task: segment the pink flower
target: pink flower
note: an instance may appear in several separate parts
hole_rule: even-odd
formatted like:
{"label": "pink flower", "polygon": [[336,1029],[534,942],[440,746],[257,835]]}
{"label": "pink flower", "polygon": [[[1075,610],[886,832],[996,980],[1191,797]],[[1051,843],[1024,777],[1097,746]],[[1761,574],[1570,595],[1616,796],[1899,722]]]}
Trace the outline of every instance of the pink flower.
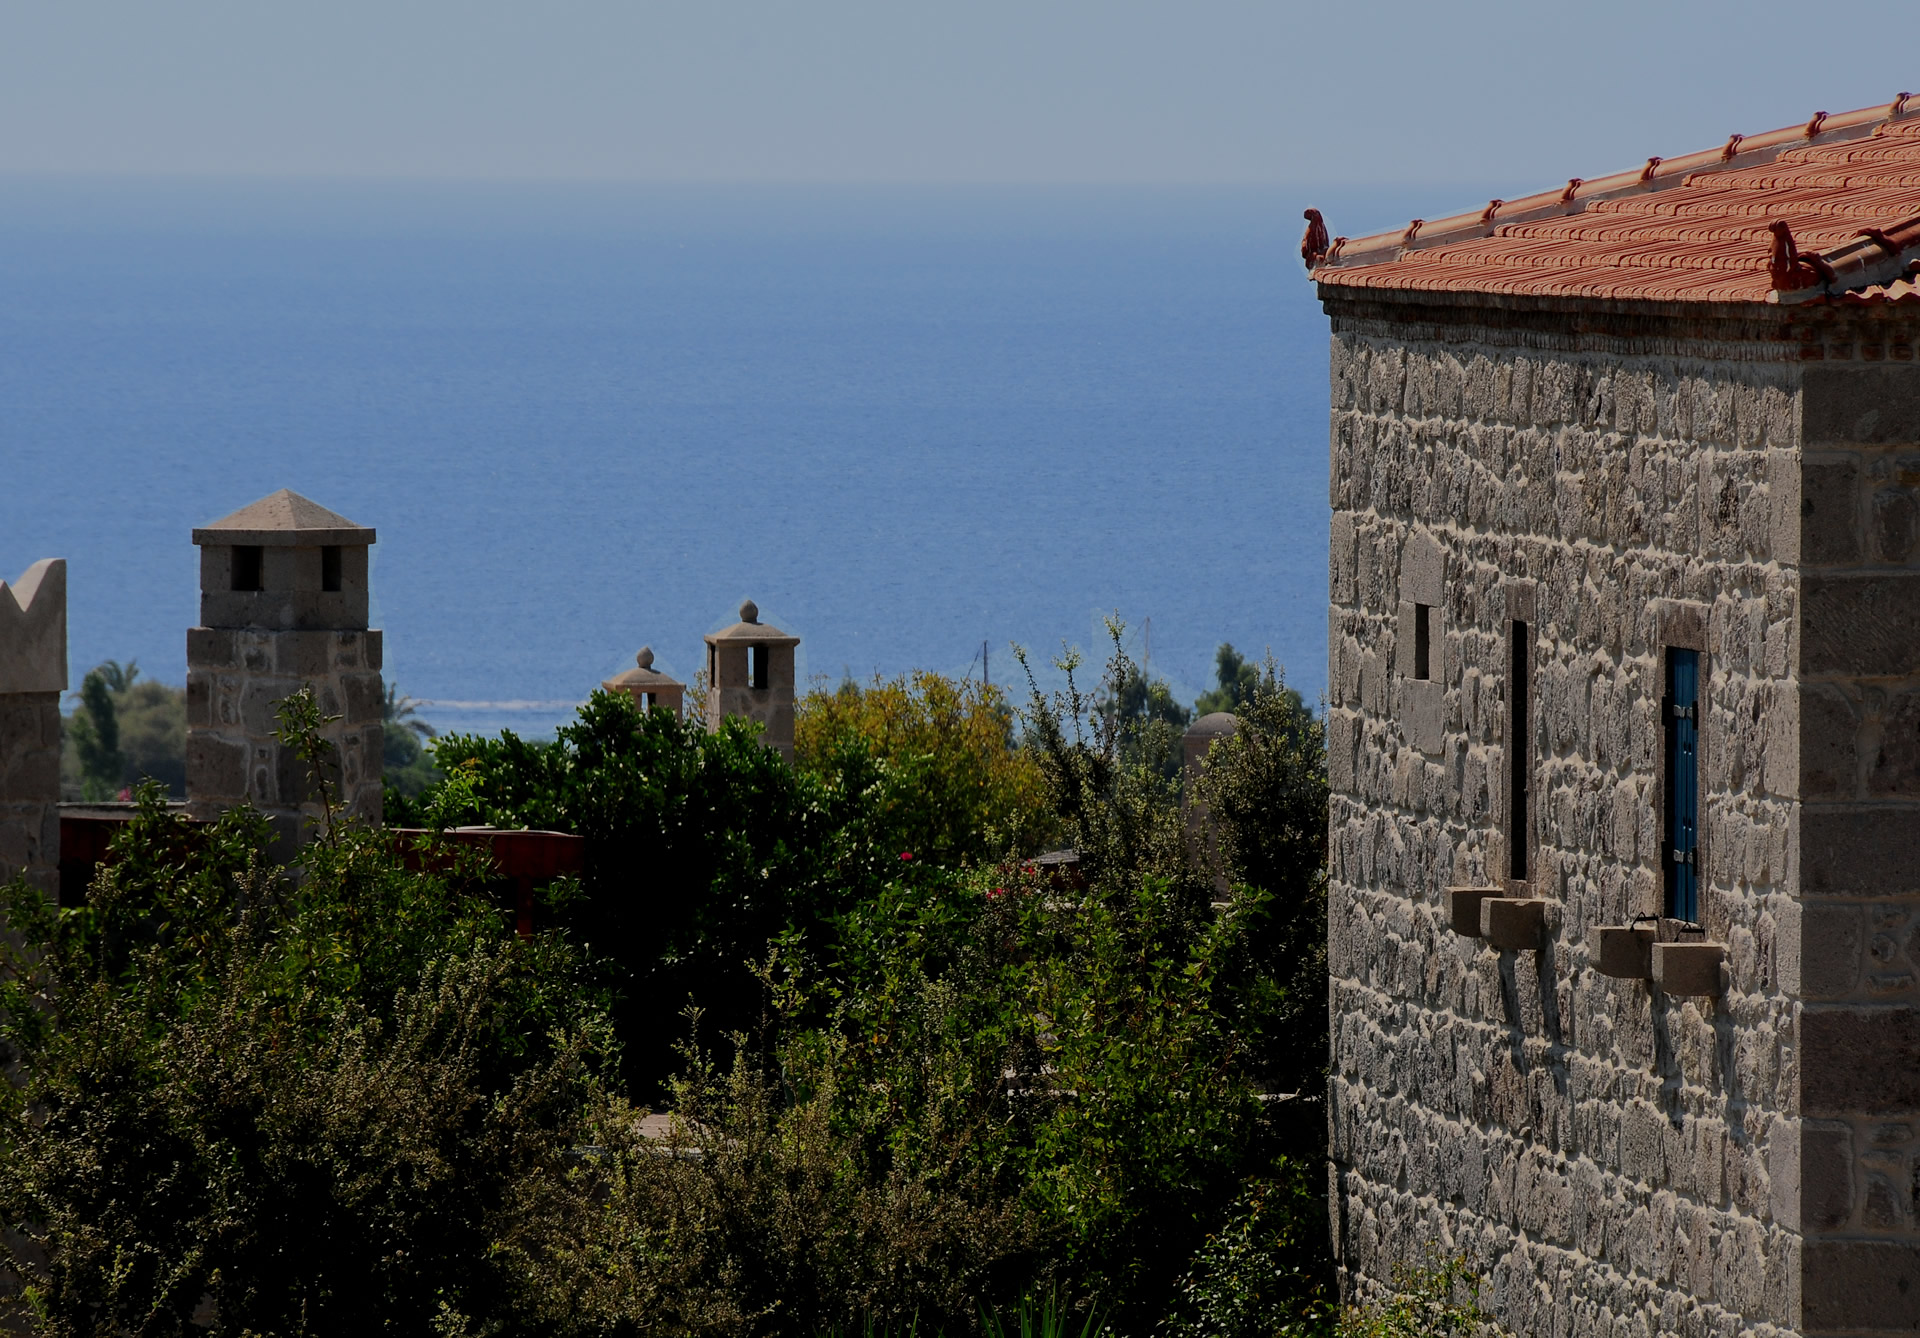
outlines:
{"label": "pink flower", "polygon": [[987,895],[988,899],[992,899],[1000,897],[1006,894],[1007,889],[1003,887],[993,887],[988,890]]}
{"label": "pink flower", "polygon": [[911,851],[902,851],[899,858],[903,861],[910,861],[913,857]]}

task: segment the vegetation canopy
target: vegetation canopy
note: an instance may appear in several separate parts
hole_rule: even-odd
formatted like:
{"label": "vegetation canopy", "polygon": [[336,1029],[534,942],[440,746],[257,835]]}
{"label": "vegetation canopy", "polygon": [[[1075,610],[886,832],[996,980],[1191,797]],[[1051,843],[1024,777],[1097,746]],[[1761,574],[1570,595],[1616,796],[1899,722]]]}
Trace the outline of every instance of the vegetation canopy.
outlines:
{"label": "vegetation canopy", "polygon": [[[282,734],[311,765],[321,813],[293,868],[271,864],[265,824],[244,807],[201,825],[171,814],[150,785],[80,906],[54,906],[22,883],[5,890],[10,937],[0,948],[0,1033],[12,1080],[0,1088],[0,1209],[24,1315],[44,1334],[778,1334],[1027,1331],[1252,1335],[1457,1314],[1424,1302],[1340,1317],[1331,1302],[1323,1197],[1325,764],[1319,723],[1268,664],[1196,777],[1166,768],[1151,735],[1172,718],[1118,646],[1092,686],[1069,656],[1060,693],[1030,690],[1020,712],[991,688],[927,675],[818,688],[801,704],[792,766],[737,720],[713,734],[672,714],[599,693],[552,742],[454,735],[431,741],[437,776],[414,797],[389,792],[390,822],[422,830],[407,840],[342,821],[328,786],[327,724],[306,692],[282,704]],[[497,869],[440,833],[471,822],[559,829],[585,837],[585,871],[541,888],[531,935],[515,934]]]}

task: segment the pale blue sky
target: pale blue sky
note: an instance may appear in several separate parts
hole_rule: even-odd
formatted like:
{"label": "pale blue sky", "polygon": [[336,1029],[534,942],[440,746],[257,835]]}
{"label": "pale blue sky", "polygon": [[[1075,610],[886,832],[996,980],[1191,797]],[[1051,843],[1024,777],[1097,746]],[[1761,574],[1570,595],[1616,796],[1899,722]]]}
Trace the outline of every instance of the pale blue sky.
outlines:
{"label": "pale blue sky", "polygon": [[1805,118],[1885,100],[1920,81],[1909,3],[1593,3],[1381,0],[1351,5],[1234,0],[522,0],[32,0],[0,0],[0,173],[107,173],[657,181],[1279,183],[1554,180],[1596,174]]}

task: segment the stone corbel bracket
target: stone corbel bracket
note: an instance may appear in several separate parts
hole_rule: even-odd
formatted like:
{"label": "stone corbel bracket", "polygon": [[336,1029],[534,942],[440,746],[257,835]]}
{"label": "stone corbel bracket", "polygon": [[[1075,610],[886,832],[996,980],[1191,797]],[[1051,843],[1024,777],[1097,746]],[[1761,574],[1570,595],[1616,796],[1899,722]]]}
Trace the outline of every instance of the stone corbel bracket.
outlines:
{"label": "stone corbel bracket", "polygon": [[1499,951],[1523,951],[1536,950],[1541,946],[1545,928],[1545,901],[1538,898],[1492,897],[1480,902],[1481,922],[1481,936]]}
{"label": "stone corbel bracket", "polygon": [[1682,942],[1654,943],[1651,949],[1651,977],[1655,987],[1671,996],[1716,997],[1722,994],[1722,966],[1724,947],[1716,942]]}
{"label": "stone corbel bracket", "polygon": [[1656,926],[1649,922],[1624,925],[1594,926],[1590,932],[1589,953],[1596,970],[1602,975],[1618,979],[1652,979],[1652,952],[1656,936]]}

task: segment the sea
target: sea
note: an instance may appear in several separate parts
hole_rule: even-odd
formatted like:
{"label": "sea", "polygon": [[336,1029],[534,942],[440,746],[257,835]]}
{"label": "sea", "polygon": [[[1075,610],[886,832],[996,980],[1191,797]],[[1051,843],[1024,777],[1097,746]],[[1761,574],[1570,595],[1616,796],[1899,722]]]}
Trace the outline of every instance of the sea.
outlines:
{"label": "sea", "polygon": [[183,682],[185,630],[197,620],[197,557],[189,532],[283,486],[373,528],[372,623],[384,630],[387,679],[438,729],[550,735],[595,686],[651,646],[658,667],[690,681],[703,662],[702,634],[733,622],[743,599],[801,641],[800,674],[816,684],[928,669],[1008,686],[1058,688],[1065,656],[1104,660],[1114,619],[1130,653],[1188,700],[1210,686],[1219,644],[1278,663],[1312,701],[1326,682],[1327,326],[1296,249],[1308,203],[1352,235],[1469,205],[1486,190],[639,186],[0,178],[0,580],[49,555],[68,559],[72,682],[94,663],[133,660],[146,677]]}

